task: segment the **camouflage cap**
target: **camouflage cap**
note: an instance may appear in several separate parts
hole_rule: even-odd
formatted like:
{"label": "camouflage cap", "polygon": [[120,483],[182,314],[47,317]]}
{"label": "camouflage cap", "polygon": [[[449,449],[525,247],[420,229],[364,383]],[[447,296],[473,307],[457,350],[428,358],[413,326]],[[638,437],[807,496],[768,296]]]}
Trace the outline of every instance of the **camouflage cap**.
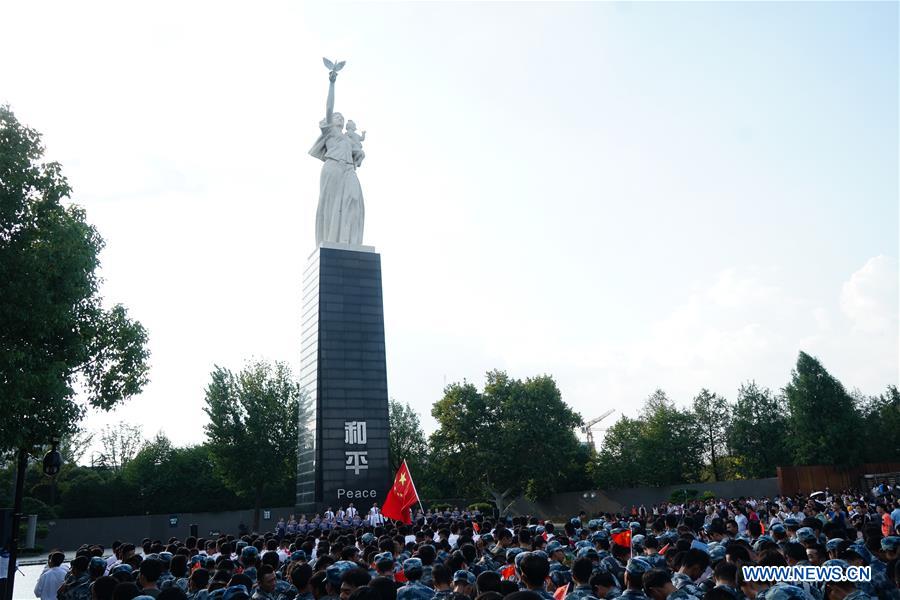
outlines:
{"label": "camouflage cap", "polygon": [[91,558],[89,562],[88,569],[91,570],[103,567],[105,571],[105,569],[107,564],[105,559],[101,557],[95,557],[97,556]]}
{"label": "camouflage cap", "polygon": [[307,557],[306,552],[302,550],[297,550],[292,552],[290,556],[290,561],[294,562],[301,561],[306,561]]}
{"label": "camouflage cap", "polygon": [[782,534],[786,533],[786,530],[784,525],[780,523],[776,523],[770,527],[770,531],[773,533],[777,533]]}
{"label": "camouflage cap", "polygon": [[480,538],[485,544],[489,544],[494,542],[494,537],[491,533],[486,533],[482,535],[481,534]]}
{"label": "camouflage cap", "polygon": [[900,536],[887,536],[881,540],[881,547],[882,551],[889,552],[896,552],[900,546]]}
{"label": "camouflage cap", "polygon": [[592,560],[598,560],[600,559],[598,551],[592,547],[584,547],[579,549],[576,553],[576,558],[588,558]]}
{"label": "camouflage cap", "polygon": [[844,572],[850,566],[848,562],[844,560],[840,559],[829,559],[823,563],[823,566],[828,567],[832,567],[836,566],[841,568]]}
{"label": "camouflage cap", "polygon": [[767,535],[761,535],[753,544],[753,550],[756,552],[760,552],[764,543],[774,543],[773,539]]}
{"label": "camouflage cap", "polygon": [[593,534],[590,539],[595,542],[609,538],[609,534],[605,529],[601,529]]}
{"label": "camouflage cap", "polygon": [[402,564],[404,574],[406,574],[408,578],[410,574],[421,573],[423,570],[423,565],[422,561],[418,558],[409,558],[404,560]]}
{"label": "camouflage cap", "polygon": [[651,569],[651,565],[647,561],[642,558],[637,557],[629,560],[625,569],[628,574],[635,575],[641,575]]}
{"label": "camouflage cap", "polygon": [[826,541],[826,551],[833,551],[837,550],[841,543],[845,540],[841,538],[833,538]]}
{"label": "camouflage cap", "polygon": [[800,525],[800,521],[798,519],[791,517],[784,519],[784,526],[787,528],[797,529]]}
{"label": "camouflage cap", "polygon": [[799,542],[815,542],[817,539],[816,535],[812,528],[808,527],[800,527],[796,532],[796,536]]}
{"label": "camouflage cap", "polygon": [[374,542],[375,538],[374,534],[370,533],[372,532],[368,532],[363,534],[361,538],[361,542],[366,545],[368,545]]}
{"label": "camouflage cap", "polygon": [[643,547],[646,536],[642,534],[638,534],[633,536],[632,541],[632,547],[637,547],[641,548]]}
{"label": "camouflage cap", "polygon": [[222,596],[222,600],[247,600],[250,596],[246,586],[242,585],[234,585],[226,588]]}
{"label": "camouflage cap", "polygon": [[117,565],[111,569],[110,574],[113,574],[123,572],[129,574],[133,574],[133,569],[130,564],[124,563]]}
{"label": "camouflage cap", "polygon": [[864,543],[859,542],[849,547],[854,551],[864,560],[867,565],[871,564],[873,557],[871,553],[865,545]]}
{"label": "camouflage cap", "polygon": [[341,560],[343,561],[338,561],[326,568],[326,580],[334,587],[340,586],[342,577],[345,573],[353,569],[358,568],[356,564],[350,561]]}
{"label": "camouflage cap", "polygon": [[777,585],[771,587],[765,592],[765,600],[808,600],[809,594],[803,589],[799,587],[782,583],[778,583]]}
{"label": "camouflage cap", "polygon": [[514,563],[517,568],[518,568],[522,560],[524,560],[529,554],[533,554],[530,552],[523,551],[518,553],[514,556]]}
{"label": "camouflage cap", "polygon": [[505,555],[507,561],[513,560],[516,556],[524,552],[522,548],[518,547],[513,547],[506,550]]}
{"label": "camouflage cap", "polygon": [[556,565],[557,569],[551,567],[550,578],[554,585],[559,588],[568,585],[572,580],[571,571],[559,565]]}
{"label": "camouflage cap", "polygon": [[552,540],[547,544],[546,549],[547,555],[551,555],[555,552],[560,551],[564,551],[564,548],[560,542],[556,540]]}
{"label": "camouflage cap", "polygon": [[714,563],[718,562],[725,559],[726,555],[726,547],[720,544],[714,546],[710,543],[709,550],[710,561]]}
{"label": "camouflage cap", "polygon": [[456,582],[464,581],[470,585],[474,584],[476,579],[474,574],[467,570],[457,570],[454,574],[453,581]]}

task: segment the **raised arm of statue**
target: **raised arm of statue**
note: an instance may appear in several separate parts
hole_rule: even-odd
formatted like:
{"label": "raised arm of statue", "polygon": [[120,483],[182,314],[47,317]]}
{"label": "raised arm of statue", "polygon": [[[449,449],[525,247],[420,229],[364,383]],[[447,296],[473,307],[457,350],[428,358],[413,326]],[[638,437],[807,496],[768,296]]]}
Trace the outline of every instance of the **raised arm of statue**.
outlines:
{"label": "raised arm of statue", "polygon": [[325,121],[327,126],[330,127],[334,109],[334,94],[335,82],[337,75],[337,71],[330,71],[329,76],[329,90],[326,103],[326,112]]}

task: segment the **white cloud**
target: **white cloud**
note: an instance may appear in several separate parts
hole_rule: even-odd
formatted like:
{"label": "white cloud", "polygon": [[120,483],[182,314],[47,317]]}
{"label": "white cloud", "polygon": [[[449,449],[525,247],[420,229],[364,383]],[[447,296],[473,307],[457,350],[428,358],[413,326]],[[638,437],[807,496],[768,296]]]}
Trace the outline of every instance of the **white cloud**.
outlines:
{"label": "white cloud", "polygon": [[897,331],[898,309],[898,265],[896,259],[880,255],[868,260],[865,265],[854,273],[843,285],[840,298],[840,308],[851,321],[855,330],[865,333],[877,333],[895,335]]}

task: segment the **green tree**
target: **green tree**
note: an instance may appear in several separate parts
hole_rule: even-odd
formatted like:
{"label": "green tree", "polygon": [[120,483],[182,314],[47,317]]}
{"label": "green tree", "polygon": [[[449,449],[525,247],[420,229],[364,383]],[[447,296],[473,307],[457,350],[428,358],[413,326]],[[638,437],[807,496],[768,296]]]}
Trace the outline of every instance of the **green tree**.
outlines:
{"label": "green tree", "polygon": [[839,381],[826,370],[817,359],[801,351],[790,382],[784,389],[790,416],[790,434],[789,439],[795,465],[830,464],[845,465],[858,463],[860,457],[859,444],[847,443],[857,438],[861,429],[862,419],[853,400]]}
{"label": "green tree", "polygon": [[254,499],[253,529],[258,531],[260,514],[265,492],[279,486],[283,489],[289,486],[295,476],[300,422],[307,422],[311,403],[293,377],[287,364],[279,362],[273,364],[263,361],[250,362],[238,375],[216,366],[206,391],[206,412],[211,422],[205,426],[212,461],[219,476],[227,487],[241,496]]}
{"label": "green tree", "polygon": [[605,487],[660,486],[698,481],[703,467],[703,448],[701,436],[695,416],[692,411],[678,409],[662,390],[657,390],[646,399],[639,416],[633,419],[624,416],[607,432],[599,453],[594,471],[594,479],[598,486]]}
{"label": "green tree", "polygon": [[786,443],[789,426],[784,398],[774,396],[769,389],[760,387],[752,381],[742,385],[739,389],[727,435],[733,466],[739,476],[747,478],[775,477],[777,466],[790,463],[790,453]]}
{"label": "green tree", "polygon": [[633,419],[623,415],[618,421],[609,428],[604,436],[594,469],[594,479],[598,487],[607,488],[624,488],[642,485],[645,466],[641,463],[640,442],[644,426],[643,422],[638,419]]}
{"label": "green tree", "polygon": [[861,445],[862,459],[867,462],[876,462],[900,460],[900,392],[896,386],[890,385],[885,392],[877,396],[863,396],[859,393],[855,394],[856,403],[862,414],[863,421],[862,430],[864,434],[860,439],[865,441]]}
{"label": "green tree", "polygon": [[124,422],[120,422],[114,425],[107,425],[100,433],[102,452],[98,462],[103,466],[119,471],[133,458],[144,443],[142,428],[138,425],[132,425]]}
{"label": "green tree", "polygon": [[225,488],[222,481],[217,476],[208,445],[197,445],[180,448],[174,447],[165,435],[159,434],[145,445],[123,470],[123,479],[136,489],[141,513],[160,514],[180,512],[220,511],[241,508],[241,500],[229,489]]}
{"label": "green tree", "polygon": [[428,446],[418,413],[408,404],[401,403],[392,399],[389,403],[389,449],[391,470],[395,473],[400,467],[403,460],[407,460],[409,466],[414,475],[424,471],[427,462]]}
{"label": "green tree", "polygon": [[500,511],[504,511],[513,497],[522,492],[535,499],[567,488],[587,485],[586,455],[575,436],[574,429],[582,423],[582,418],[565,404],[553,379],[546,375],[523,380],[512,379],[504,372],[492,371],[487,374],[483,393],[467,382],[452,384],[445,389],[444,397],[434,405],[432,413],[440,426],[431,437],[436,475],[455,484],[454,494],[475,497],[489,493]]}
{"label": "green tree", "polygon": [[[21,456],[50,441],[75,433],[87,405],[107,410],[140,391],[147,381],[148,370],[145,328],[128,318],[125,307],[118,305],[106,310],[99,292],[99,255],[104,243],[96,229],[85,221],[85,212],[77,206],[63,203],[72,192],[58,162],[43,162],[44,149],[38,132],[20,124],[8,106],[0,106],[0,278],[4,287],[0,299],[0,415],[0,451],[18,450]],[[82,393],[76,397],[76,384]]]}
{"label": "green tree", "polygon": [[645,467],[645,485],[659,486],[699,481],[700,475],[703,465],[703,443],[692,411],[678,409],[662,390],[656,390],[645,402],[640,416],[645,423],[639,446],[642,462]]}
{"label": "green tree", "polygon": [[704,388],[695,398],[693,404],[693,410],[697,426],[702,438],[704,458],[710,466],[713,480],[722,481],[724,472],[723,458],[727,453],[727,432],[730,420],[730,410],[725,398],[710,392]]}

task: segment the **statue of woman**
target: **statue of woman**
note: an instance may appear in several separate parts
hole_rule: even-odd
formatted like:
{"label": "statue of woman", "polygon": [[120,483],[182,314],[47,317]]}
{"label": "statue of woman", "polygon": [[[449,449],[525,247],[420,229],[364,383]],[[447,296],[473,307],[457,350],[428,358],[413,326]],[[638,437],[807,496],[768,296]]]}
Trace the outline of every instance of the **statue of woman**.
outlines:
{"label": "statue of woman", "polygon": [[361,187],[356,172],[356,157],[354,157],[352,140],[343,132],[344,118],[340,113],[334,112],[334,87],[338,69],[332,69],[329,73],[330,84],[326,105],[325,119],[320,122],[321,135],[310,151],[311,155],[323,161],[320,179],[320,193],[316,221],[316,242],[334,242],[356,245],[362,245],[365,212]]}

